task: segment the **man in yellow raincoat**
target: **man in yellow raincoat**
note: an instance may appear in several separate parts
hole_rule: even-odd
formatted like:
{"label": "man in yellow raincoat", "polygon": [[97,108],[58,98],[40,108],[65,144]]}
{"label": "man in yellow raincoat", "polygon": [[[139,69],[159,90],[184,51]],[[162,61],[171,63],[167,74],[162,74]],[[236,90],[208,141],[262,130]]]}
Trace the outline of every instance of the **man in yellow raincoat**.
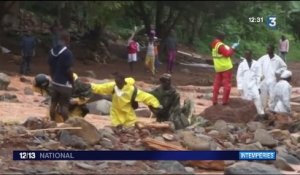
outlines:
{"label": "man in yellow raincoat", "polygon": [[[111,117],[111,121],[113,126],[122,126],[129,127],[134,126],[137,120],[133,105],[132,106],[132,101],[138,102],[142,102],[150,107],[150,109],[155,110],[162,108],[158,100],[152,95],[148,93],[138,89],[134,85],[135,81],[132,77],[126,78],[122,75],[118,73],[115,73],[115,82],[111,82],[100,84],[91,83],[91,88],[93,93],[97,94],[106,95],[112,95],[112,104],[110,113]],[[134,96],[134,99],[131,98]]]}

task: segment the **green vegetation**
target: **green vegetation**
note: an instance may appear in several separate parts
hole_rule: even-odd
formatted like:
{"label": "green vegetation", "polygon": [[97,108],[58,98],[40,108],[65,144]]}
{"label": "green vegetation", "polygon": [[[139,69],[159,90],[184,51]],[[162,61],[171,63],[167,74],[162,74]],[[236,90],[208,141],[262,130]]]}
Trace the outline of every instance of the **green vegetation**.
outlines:
{"label": "green vegetation", "polygon": [[[8,12],[12,4],[19,3],[19,7],[33,12],[44,19],[42,20],[51,24],[58,20],[64,27],[69,28],[72,22],[80,23],[80,32],[87,33],[91,31],[97,31],[92,39],[101,40],[104,38],[103,33],[104,29],[114,32],[125,40],[130,34],[134,26],[145,25],[145,30],[140,32],[140,36],[144,36],[145,33],[150,31],[151,25],[155,26],[158,37],[163,41],[173,28],[176,31],[177,37],[180,43],[193,47],[201,53],[210,54],[209,44],[219,30],[226,33],[228,37],[226,42],[230,45],[235,42],[240,38],[241,44],[238,50],[237,57],[241,56],[246,49],[252,49],[256,58],[265,53],[267,45],[271,43],[277,46],[281,35],[285,35],[290,41],[290,52],[288,56],[289,60],[300,60],[300,48],[298,38],[300,38],[300,2],[294,1],[190,1],[84,1],[80,2],[70,1],[4,1],[0,3],[0,19]],[[267,16],[274,15],[277,17],[277,27],[275,30],[269,29],[266,25]],[[263,17],[263,22],[254,23],[249,21],[249,17]]]}

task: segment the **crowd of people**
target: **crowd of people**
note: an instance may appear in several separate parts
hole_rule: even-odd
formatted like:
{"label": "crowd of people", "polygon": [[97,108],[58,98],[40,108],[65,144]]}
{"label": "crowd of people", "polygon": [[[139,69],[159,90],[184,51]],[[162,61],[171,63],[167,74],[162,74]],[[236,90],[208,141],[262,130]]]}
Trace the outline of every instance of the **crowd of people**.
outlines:
{"label": "crowd of people", "polygon": [[[271,44],[267,47],[267,53],[258,59],[257,61],[253,59],[252,50],[247,50],[242,62],[239,64],[236,77],[237,83],[237,87],[242,98],[246,100],[253,101],[256,107],[258,114],[256,120],[268,119],[267,112],[276,113],[283,113],[291,115],[291,108],[290,101],[292,89],[290,84],[292,73],[291,71],[287,70],[287,66],[285,62],[285,57],[281,57],[275,54],[275,46]],[[220,87],[223,86],[223,94],[222,105],[228,105],[229,101],[229,96],[231,89],[231,82],[233,65],[230,57],[234,54],[235,50],[239,44],[235,43],[230,47],[224,43],[225,35],[223,32],[211,43],[215,72],[216,72],[214,82],[212,104],[217,106]],[[288,50],[288,42],[283,35],[280,41],[280,52],[282,56],[285,56]]]}
{"label": "crowd of people", "polygon": [[[177,42],[174,36],[174,31],[167,37],[166,42],[168,57],[166,72],[159,79],[161,85],[149,92],[144,91],[136,87],[134,78],[125,76],[117,72],[113,74],[115,80],[110,82],[101,84],[80,82],[77,75],[72,69],[74,57],[69,47],[70,41],[70,34],[64,30],[60,30],[56,36],[57,41],[53,43],[53,47],[49,53],[48,63],[50,72],[50,78],[43,74],[37,75],[35,79],[35,89],[39,92],[47,94],[51,97],[50,112],[50,119],[54,121],[58,121],[56,117],[61,116],[61,121],[66,121],[70,116],[75,115],[83,117],[89,112],[85,105],[92,94],[111,95],[112,105],[110,111],[112,125],[117,127],[122,126],[130,127],[134,125],[137,121],[134,109],[138,108],[138,103],[145,103],[154,114],[158,122],[171,121],[174,123],[176,129],[184,128],[191,125],[191,119],[193,112],[193,102],[186,98],[182,107],[180,103],[180,96],[175,87],[172,86],[171,80],[174,62],[177,50]],[[237,72],[237,88],[240,92],[241,98],[254,102],[258,114],[256,120],[267,119],[267,110],[272,112],[281,113],[291,113],[290,99],[291,97],[291,87],[290,83],[292,74],[287,68],[287,66],[282,57],[275,54],[275,46],[269,45],[267,49],[267,54],[258,59],[257,61],[253,59],[253,55],[251,50],[246,50],[244,60],[239,64]],[[215,77],[213,87],[212,105],[218,105],[219,88],[223,87],[223,92],[222,105],[227,105],[230,103],[231,81],[233,73],[233,66],[231,58],[240,43],[235,43],[230,47],[224,43],[225,38],[225,34],[221,33],[210,43],[215,71]],[[155,31],[153,29],[148,36],[148,43],[145,61],[145,65],[153,75],[156,73],[157,63],[159,63],[158,56]],[[134,71],[134,65],[137,60],[137,55],[140,50],[140,45],[135,39],[136,27],[127,42],[128,48],[128,60],[130,71]],[[21,74],[29,70],[28,63],[34,52],[35,40],[30,38],[30,31],[22,41],[22,48],[25,42],[30,43],[22,51],[24,54],[24,63],[21,67]]]}

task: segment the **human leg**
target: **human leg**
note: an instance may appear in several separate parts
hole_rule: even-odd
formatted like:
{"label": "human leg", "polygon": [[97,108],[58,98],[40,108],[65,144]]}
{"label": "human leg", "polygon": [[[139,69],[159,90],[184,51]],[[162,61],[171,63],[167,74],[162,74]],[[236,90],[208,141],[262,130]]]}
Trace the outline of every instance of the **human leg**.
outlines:
{"label": "human leg", "polygon": [[215,75],[213,87],[213,94],[212,101],[214,105],[217,104],[218,100],[219,91],[221,86],[222,78],[222,73],[218,72],[215,74]]}
{"label": "human leg", "polygon": [[224,89],[223,92],[224,90],[223,95],[223,102],[224,106],[226,104],[228,104],[229,100],[230,93],[231,89],[231,82],[232,74],[232,70],[229,70],[222,73],[222,84]]}

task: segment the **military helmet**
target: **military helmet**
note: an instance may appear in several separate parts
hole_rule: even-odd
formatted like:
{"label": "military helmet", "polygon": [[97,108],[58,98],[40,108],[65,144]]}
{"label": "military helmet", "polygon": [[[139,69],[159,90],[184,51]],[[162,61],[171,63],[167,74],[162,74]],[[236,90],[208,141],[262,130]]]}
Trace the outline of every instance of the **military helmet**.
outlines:
{"label": "military helmet", "polygon": [[45,74],[38,74],[35,78],[35,86],[39,87],[40,88],[45,88],[49,85],[50,81],[49,80]]}

